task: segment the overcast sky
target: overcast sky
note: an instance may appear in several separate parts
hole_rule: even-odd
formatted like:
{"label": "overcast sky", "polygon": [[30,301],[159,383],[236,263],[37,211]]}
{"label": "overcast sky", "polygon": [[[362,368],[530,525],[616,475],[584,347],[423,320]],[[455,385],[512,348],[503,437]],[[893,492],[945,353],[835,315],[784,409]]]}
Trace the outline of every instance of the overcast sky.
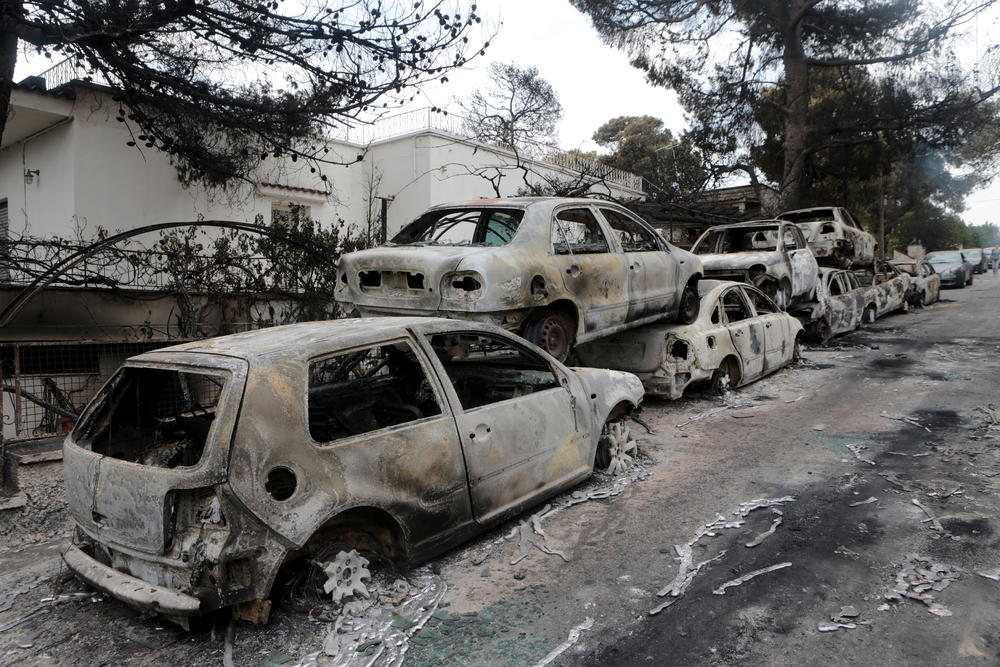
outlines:
{"label": "overcast sky", "polygon": [[[449,83],[432,85],[425,90],[421,106],[428,104],[448,108],[453,98],[462,98],[485,83],[489,62],[511,62],[520,66],[533,65],[556,90],[564,109],[564,117],[559,129],[559,143],[563,148],[596,149],[590,138],[595,130],[608,119],[623,115],[651,115],[662,119],[671,130],[678,132],[684,129],[684,115],[673,93],[647,84],[640,71],[630,66],[624,54],[603,44],[585,16],[573,8],[567,0],[477,0],[478,12],[499,30],[484,58],[477,59],[467,68],[449,75]],[[1000,220],[1000,178],[991,187],[974,193],[967,199],[968,209],[962,216],[972,224]],[[1000,35],[995,14],[993,18],[979,21],[963,42],[970,53],[981,52]],[[18,67],[18,77],[44,70],[46,64],[33,60]]]}

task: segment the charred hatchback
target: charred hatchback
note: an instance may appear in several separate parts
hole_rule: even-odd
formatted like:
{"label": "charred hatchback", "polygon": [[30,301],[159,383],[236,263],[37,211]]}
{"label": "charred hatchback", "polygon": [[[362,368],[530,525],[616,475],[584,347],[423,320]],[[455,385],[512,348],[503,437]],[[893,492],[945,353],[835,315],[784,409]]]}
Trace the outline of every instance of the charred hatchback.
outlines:
{"label": "charred hatchback", "polygon": [[375,552],[399,562],[423,561],[589,476],[595,468],[621,462],[633,445],[622,420],[643,398],[639,379],[625,372],[568,368],[525,341],[491,325],[426,318],[377,318],[291,325],[181,345],[131,357],[93,400],[64,444],[65,493],[77,533],[63,560],[89,584],[136,607],[181,619],[232,605],[238,617],[260,621],[268,618],[270,589],[282,564],[315,561],[335,543]]}

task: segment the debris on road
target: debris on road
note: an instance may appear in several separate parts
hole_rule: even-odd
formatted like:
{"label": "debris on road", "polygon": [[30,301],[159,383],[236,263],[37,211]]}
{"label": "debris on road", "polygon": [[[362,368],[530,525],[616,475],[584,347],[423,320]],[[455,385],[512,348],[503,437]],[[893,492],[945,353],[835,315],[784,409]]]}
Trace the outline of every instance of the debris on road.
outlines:
{"label": "debris on road", "polygon": [[[541,511],[522,521],[515,530],[519,537],[519,546],[520,552],[509,564],[515,565],[528,556],[531,551],[531,546],[534,546],[544,553],[551,555],[558,555],[567,563],[570,559],[562,551],[550,547],[548,543],[548,537],[541,525],[541,522],[545,515],[549,513],[552,508],[551,504],[547,504]],[[537,539],[536,535],[542,539]]]}
{"label": "debris on road", "polygon": [[847,505],[850,507],[856,507],[873,503],[878,502],[878,498],[874,497],[870,497],[862,501],[858,501]]}
{"label": "debris on road", "polygon": [[792,562],[783,562],[768,567],[759,569],[737,578],[724,583],[719,587],[712,590],[713,594],[720,595],[725,594],[726,589],[738,586],[752,579],[764,574],[786,568],[791,566]]}
{"label": "debris on road", "polygon": [[840,629],[856,629],[857,625],[853,623],[842,623],[820,622],[817,628],[819,632],[834,632]]}
{"label": "debris on road", "polygon": [[562,643],[551,651],[543,658],[532,667],[544,667],[549,664],[578,641],[580,636],[583,631],[588,630],[593,626],[594,619],[588,616],[583,622],[571,629],[568,638]]}
{"label": "debris on road", "polygon": [[806,395],[803,394],[798,397],[794,399],[788,400],[785,401],[786,404],[796,403],[797,402],[805,399]]}
{"label": "debris on road", "polygon": [[325,563],[322,568],[328,577],[323,586],[324,592],[331,595],[332,601],[339,603],[345,598],[358,597],[366,599],[370,597],[368,589],[364,582],[371,579],[371,574],[368,568],[369,561],[356,550],[338,552],[336,556],[332,562]]}
{"label": "debris on road", "polygon": [[[767,499],[763,498],[754,500],[740,504],[739,509],[733,513],[745,518],[751,512],[757,509],[772,507],[790,502],[794,502],[796,498],[792,496],[784,496],[786,497]],[[776,513],[781,514],[780,510]]]}
{"label": "debris on road", "polygon": [[892,420],[903,422],[916,427],[922,428],[928,432],[932,432],[930,428],[924,425],[915,419],[904,416],[893,416],[883,411],[880,414],[881,417]]}
{"label": "debris on road", "polygon": [[978,406],[972,411],[980,413],[986,418],[982,428],[987,429],[1000,429],[1000,410],[993,404],[989,404],[985,406]]}
{"label": "debris on road", "polygon": [[944,528],[940,522],[932,512],[916,498],[911,499],[911,501],[914,505],[918,507],[929,517],[921,522],[930,522],[933,529],[940,532],[944,532]]}
{"label": "debris on road", "polygon": [[959,573],[950,566],[916,554],[908,554],[908,562],[896,576],[896,583],[892,590],[883,597],[890,602],[900,602],[905,598],[916,600],[925,604],[931,614],[941,616],[951,616],[952,612],[937,602],[931,591],[938,592],[942,591],[959,578]]}
{"label": "debris on road", "polygon": [[877,465],[876,462],[871,459],[866,457],[862,452],[868,448],[867,446],[861,443],[849,443],[844,446],[852,452],[855,458],[860,461],[869,464],[873,466]]}
{"label": "debris on road", "polygon": [[824,431],[827,425],[823,424],[817,424],[813,426],[812,425],[812,430],[817,431]]}
{"label": "debris on road", "polygon": [[915,490],[913,486],[908,482],[899,478],[898,474],[894,472],[880,472],[882,473],[877,473],[893,486],[898,489],[905,492],[911,492]]}
{"label": "debris on road", "polygon": [[992,580],[996,581],[1000,581],[1000,567],[991,570],[983,571],[976,571],[976,574],[982,577]]}
{"label": "debris on road", "polygon": [[782,517],[780,516],[773,520],[772,524],[769,529],[759,535],[751,541],[744,544],[748,548],[752,548],[757,546],[763,542],[767,538],[774,534],[777,528],[783,521]]}

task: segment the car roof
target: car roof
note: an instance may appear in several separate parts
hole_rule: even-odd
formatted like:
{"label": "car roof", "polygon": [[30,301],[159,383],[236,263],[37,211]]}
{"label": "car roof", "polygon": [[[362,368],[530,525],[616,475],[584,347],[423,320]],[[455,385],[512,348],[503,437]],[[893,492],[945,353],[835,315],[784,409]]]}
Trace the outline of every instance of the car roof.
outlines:
{"label": "car roof", "polygon": [[705,231],[709,231],[721,229],[736,228],[753,227],[765,225],[792,224],[788,221],[775,219],[762,219],[758,220],[748,221],[743,222],[718,225],[714,225]]}
{"label": "car roof", "polygon": [[819,206],[813,207],[785,211],[779,214],[779,218],[782,215],[820,211],[831,211],[840,208],[833,206]]}
{"label": "car roof", "polygon": [[407,335],[407,328],[480,330],[494,332],[503,331],[491,325],[461,320],[424,317],[372,317],[299,323],[272,327],[211,338],[158,349],[133,357],[153,359],[165,353],[188,352],[224,355],[250,360],[262,358],[284,357],[290,360],[308,358],[334,351]]}
{"label": "car roof", "polygon": [[435,210],[445,208],[495,207],[500,208],[527,208],[533,205],[547,204],[551,206],[570,204],[590,205],[595,204],[614,204],[614,202],[592,198],[570,197],[529,197],[511,197],[483,198],[475,200],[447,202],[433,206],[428,210]]}

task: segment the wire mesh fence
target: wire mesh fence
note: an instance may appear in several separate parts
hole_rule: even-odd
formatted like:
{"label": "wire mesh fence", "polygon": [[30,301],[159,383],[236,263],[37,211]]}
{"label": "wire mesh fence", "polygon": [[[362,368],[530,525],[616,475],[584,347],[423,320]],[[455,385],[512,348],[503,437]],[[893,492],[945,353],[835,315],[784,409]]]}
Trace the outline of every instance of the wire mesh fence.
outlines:
{"label": "wire mesh fence", "polygon": [[126,359],[144,352],[183,342],[187,339],[131,341],[39,342],[0,343],[0,385],[2,389],[0,416],[5,440],[13,440],[63,435],[71,430],[84,407]]}

